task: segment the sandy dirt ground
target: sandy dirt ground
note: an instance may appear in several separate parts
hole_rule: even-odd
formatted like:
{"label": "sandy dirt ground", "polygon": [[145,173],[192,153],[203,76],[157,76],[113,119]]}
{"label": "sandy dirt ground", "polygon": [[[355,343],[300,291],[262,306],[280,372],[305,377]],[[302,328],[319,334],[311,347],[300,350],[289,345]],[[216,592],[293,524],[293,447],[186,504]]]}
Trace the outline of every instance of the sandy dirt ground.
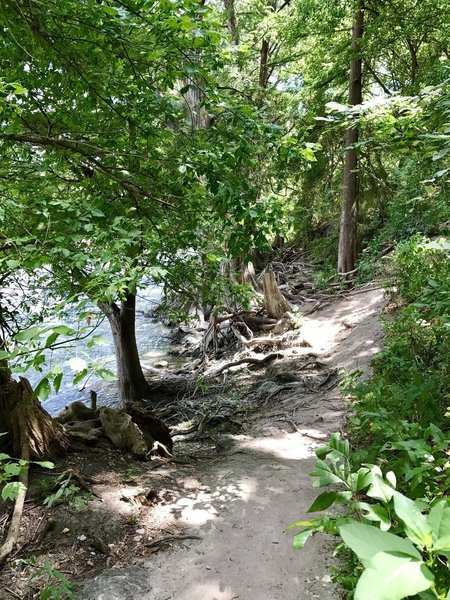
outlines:
{"label": "sandy dirt ground", "polygon": [[[182,492],[155,507],[149,525],[172,531],[174,527],[185,534],[201,538],[178,540],[167,550],[134,560],[136,566],[147,571],[150,590],[132,596],[144,600],[275,600],[312,599],[329,600],[340,597],[333,587],[328,570],[333,560],[331,556],[332,541],[323,537],[310,539],[302,552],[291,547],[292,533],[285,530],[289,524],[309,517],[306,512],[317,494],[309,476],[315,461],[314,449],[332,432],[343,426],[346,413],[345,399],[341,397],[338,385],[323,385],[320,390],[280,394],[247,422],[245,434],[225,438],[212,458],[204,462],[203,468],[194,470],[191,476],[183,470]],[[328,368],[363,371],[367,376],[371,357],[380,350],[382,338],[379,316],[384,304],[382,289],[373,289],[341,299],[305,318],[301,333],[311,346],[304,351],[314,352]]]}

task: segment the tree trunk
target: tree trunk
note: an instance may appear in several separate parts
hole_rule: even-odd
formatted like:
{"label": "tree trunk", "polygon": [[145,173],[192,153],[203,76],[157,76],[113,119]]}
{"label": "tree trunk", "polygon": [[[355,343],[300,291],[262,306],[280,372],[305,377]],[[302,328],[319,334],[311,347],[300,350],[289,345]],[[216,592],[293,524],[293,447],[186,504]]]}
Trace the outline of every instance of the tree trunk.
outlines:
{"label": "tree trunk", "polygon": [[269,316],[276,319],[280,319],[287,312],[291,312],[291,307],[280,291],[277,284],[273,271],[268,271],[264,273],[263,277],[264,297],[266,310]]}
{"label": "tree trunk", "polygon": [[[351,272],[355,269],[357,256],[357,226],[359,181],[357,152],[354,146],[358,141],[358,131],[356,127],[349,127],[346,132],[345,141],[345,152],[343,182],[343,194],[340,224],[340,232],[338,254],[338,273],[343,274]],[[350,66],[349,91],[349,105],[354,106],[362,103],[362,61],[360,51],[360,43],[363,35],[364,19],[363,1],[359,0],[358,8],[355,14],[352,35],[352,50],[353,56]]]}
{"label": "tree trunk", "polygon": [[239,45],[239,33],[237,20],[235,8],[234,0],[224,0],[224,4],[226,12],[227,18],[227,26],[231,36],[234,45]]}
{"label": "tree trunk", "polygon": [[259,87],[262,89],[266,89],[268,84],[268,80],[269,76],[268,71],[269,47],[269,39],[263,38],[261,46],[260,54],[259,77]]}
{"label": "tree trunk", "polygon": [[150,387],[144,376],[140,362],[136,340],[135,327],[136,298],[134,294],[128,293],[119,306],[115,303],[109,304],[100,303],[99,307],[107,316],[112,332],[116,354],[119,402],[123,408],[129,402],[137,402],[150,396]]}
{"label": "tree trunk", "polygon": [[0,361],[0,431],[8,434],[0,439],[2,448],[16,457],[20,457],[24,446],[28,447],[31,458],[55,457],[65,452],[69,444],[68,437],[61,425],[54,420],[45,410],[35,396],[28,380],[21,377],[19,381],[12,379],[11,374],[5,361]]}

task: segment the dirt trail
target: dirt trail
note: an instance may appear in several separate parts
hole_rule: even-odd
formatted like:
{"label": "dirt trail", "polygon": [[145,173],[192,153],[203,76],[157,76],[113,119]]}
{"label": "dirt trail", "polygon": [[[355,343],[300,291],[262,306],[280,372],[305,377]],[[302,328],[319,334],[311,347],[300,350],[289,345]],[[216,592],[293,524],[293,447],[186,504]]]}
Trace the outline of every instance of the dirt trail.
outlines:
{"label": "dirt trail", "polygon": [[[167,479],[176,477],[183,490],[155,506],[148,526],[198,536],[202,539],[177,540],[167,551],[135,560],[135,565],[146,571],[148,588],[137,591],[133,598],[144,600],[283,600],[316,598],[326,600],[337,598],[328,574],[330,542],[317,538],[308,541],[306,549],[299,551],[291,547],[291,534],[284,531],[290,523],[307,518],[306,510],[317,494],[308,475],[314,464],[314,450],[327,435],[343,425],[346,404],[339,395],[339,388],[331,383],[314,392],[309,391],[279,394],[248,421],[245,435],[226,437],[218,452],[191,471],[186,467],[168,471]],[[305,318],[301,334],[313,346],[306,351],[319,354],[319,360],[330,368],[358,369],[368,373],[370,358],[380,349],[381,331],[378,318],[383,306],[383,291],[378,289],[348,296]]]}

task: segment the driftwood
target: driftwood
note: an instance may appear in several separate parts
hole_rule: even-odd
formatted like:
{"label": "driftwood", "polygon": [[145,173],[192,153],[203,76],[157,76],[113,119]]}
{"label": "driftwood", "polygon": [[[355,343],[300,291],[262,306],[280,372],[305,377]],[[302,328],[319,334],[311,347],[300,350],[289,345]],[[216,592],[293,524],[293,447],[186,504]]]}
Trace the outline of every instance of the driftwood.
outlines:
{"label": "driftwood", "polygon": [[105,435],[117,448],[130,451],[138,456],[145,456],[147,449],[143,434],[137,425],[132,421],[131,416],[120,411],[110,408],[104,407],[100,409],[100,418]]}

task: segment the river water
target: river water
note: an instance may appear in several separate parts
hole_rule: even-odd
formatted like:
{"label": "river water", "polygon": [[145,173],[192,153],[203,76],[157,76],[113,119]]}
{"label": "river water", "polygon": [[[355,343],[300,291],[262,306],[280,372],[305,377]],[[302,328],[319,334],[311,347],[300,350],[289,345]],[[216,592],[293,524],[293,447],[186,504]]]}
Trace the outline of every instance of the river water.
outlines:
{"label": "river water", "polygon": [[[90,406],[90,390],[95,390],[98,395],[98,405],[114,406],[117,402],[116,382],[107,382],[100,378],[93,375],[89,376],[77,385],[73,386],[73,378],[76,373],[74,367],[78,363],[89,360],[100,361],[110,370],[115,373],[116,367],[113,342],[109,324],[106,317],[95,330],[95,335],[101,335],[104,339],[104,343],[88,349],[87,345],[89,339],[77,341],[73,348],[55,350],[47,355],[47,368],[56,363],[60,365],[64,374],[59,392],[50,396],[43,404],[44,408],[52,415],[56,415],[66,406],[73,401],[80,400]],[[167,354],[171,343],[170,335],[170,329],[158,322],[153,317],[144,316],[161,301],[161,289],[155,286],[151,286],[137,296],[136,335],[138,347],[142,363],[154,364],[161,360],[168,358]],[[34,387],[44,375],[29,369],[25,374]],[[76,328],[76,322],[67,321],[67,325]],[[88,360],[85,353],[89,354]]]}

